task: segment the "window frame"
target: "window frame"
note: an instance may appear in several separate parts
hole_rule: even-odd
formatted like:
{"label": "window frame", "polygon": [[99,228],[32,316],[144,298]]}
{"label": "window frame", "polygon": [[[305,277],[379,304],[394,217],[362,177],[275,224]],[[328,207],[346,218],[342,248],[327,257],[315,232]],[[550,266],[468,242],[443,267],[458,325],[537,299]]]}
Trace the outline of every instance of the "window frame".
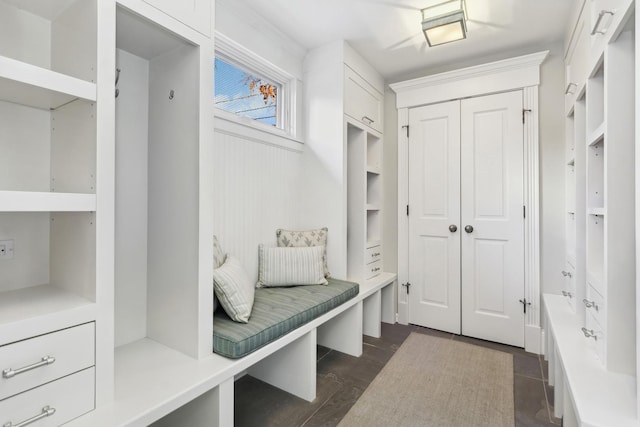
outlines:
{"label": "window frame", "polygon": [[[251,118],[232,113],[214,105],[215,109],[214,115],[221,118],[291,139],[299,140],[300,136],[296,134],[297,130],[296,121],[296,103],[298,86],[295,77],[222,34],[215,31],[215,58],[219,58],[244,71],[264,80],[279,85],[277,104],[277,117],[276,126],[263,123]],[[215,81],[212,94],[215,98]]]}

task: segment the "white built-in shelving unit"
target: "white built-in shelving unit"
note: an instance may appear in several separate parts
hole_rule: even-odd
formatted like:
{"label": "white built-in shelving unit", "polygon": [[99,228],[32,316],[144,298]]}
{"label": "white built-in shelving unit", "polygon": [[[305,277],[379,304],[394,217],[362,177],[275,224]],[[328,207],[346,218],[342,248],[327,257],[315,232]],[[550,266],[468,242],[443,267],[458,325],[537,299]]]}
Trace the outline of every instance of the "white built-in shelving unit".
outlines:
{"label": "white built-in shelving unit", "polygon": [[[109,185],[101,181],[106,177],[98,165],[98,153],[108,145],[108,138],[98,131],[104,126],[99,107],[102,101],[98,83],[99,78],[98,65],[108,54],[98,33],[104,22],[104,12],[108,7],[94,0],[55,0],[48,2],[31,2],[0,0],[0,148],[0,240],[11,245],[10,256],[0,259],[0,346],[2,369],[17,369],[15,377],[3,375],[3,390],[9,390],[0,396],[0,423],[18,422],[34,416],[33,405],[42,407],[56,403],[58,411],[50,416],[52,425],[61,424],[93,409],[96,398],[95,386],[96,366],[101,359],[94,354],[96,333],[104,331],[100,308],[103,264],[97,261],[98,246],[110,227],[108,208],[101,210],[109,196]],[[20,368],[40,361],[44,355],[37,350],[42,343],[48,343],[58,360],[49,359],[38,368],[21,373]],[[79,350],[75,355],[64,351],[64,342],[71,343]],[[83,347],[92,350],[80,361],[77,357]],[[102,165],[109,169],[108,158]]]}
{"label": "white built-in shelving unit", "polygon": [[[555,416],[564,416],[564,425],[633,425],[637,424],[636,367],[640,358],[636,348],[637,309],[636,304],[635,227],[635,128],[634,117],[635,95],[635,47],[634,2],[630,0],[577,1],[574,25],[569,33],[565,60],[567,64],[566,119],[566,264],[563,297],[547,294],[544,298],[547,329],[546,355],[550,361],[550,382],[555,384]],[[569,300],[569,305],[559,303],[562,298]]]}

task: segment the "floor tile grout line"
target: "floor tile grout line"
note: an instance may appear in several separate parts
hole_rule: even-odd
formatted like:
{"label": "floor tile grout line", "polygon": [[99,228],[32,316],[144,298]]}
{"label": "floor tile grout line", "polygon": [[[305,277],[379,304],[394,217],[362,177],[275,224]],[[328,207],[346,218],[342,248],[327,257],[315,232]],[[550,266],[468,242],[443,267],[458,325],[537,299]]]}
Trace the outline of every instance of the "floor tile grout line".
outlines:
{"label": "floor tile grout line", "polygon": [[317,359],[316,363],[318,363],[334,350],[330,349],[329,350],[329,351],[322,356],[318,359]]}
{"label": "floor tile grout line", "polygon": [[300,426],[300,427],[304,427],[307,423],[309,423],[314,416],[323,408],[327,405],[327,404],[341,389],[345,385],[336,380],[336,382],[341,385],[340,386],[336,391],[329,396],[325,400],[317,409],[317,410],[312,413]]}

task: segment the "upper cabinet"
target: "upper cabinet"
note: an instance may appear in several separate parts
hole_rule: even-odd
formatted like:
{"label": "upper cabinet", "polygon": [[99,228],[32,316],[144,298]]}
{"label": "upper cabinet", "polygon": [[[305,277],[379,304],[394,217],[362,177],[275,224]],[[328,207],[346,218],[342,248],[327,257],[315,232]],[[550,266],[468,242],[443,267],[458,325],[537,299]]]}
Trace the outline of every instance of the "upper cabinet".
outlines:
{"label": "upper cabinet", "polygon": [[187,1],[165,0],[144,0],[144,2],[153,6],[184,24],[209,37],[211,34],[211,8],[212,0],[197,0]]}
{"label": "upper cabinet", "polygon": [[349,66],[345,64],[345,100],[344,102],[345,114],[363,123],[379,132],[383,132],[383,124],[382,120],[383,114],[383,94],[357,73]]}

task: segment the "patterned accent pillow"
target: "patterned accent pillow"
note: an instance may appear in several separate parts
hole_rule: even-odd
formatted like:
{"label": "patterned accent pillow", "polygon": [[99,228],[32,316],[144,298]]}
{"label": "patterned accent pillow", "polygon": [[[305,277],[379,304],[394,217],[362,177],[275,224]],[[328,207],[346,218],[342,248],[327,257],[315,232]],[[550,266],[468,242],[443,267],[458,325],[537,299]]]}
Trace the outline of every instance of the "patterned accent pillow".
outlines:
{"label": "patterned accent pillow", "polygon": [[267,248],[259,244],[259,279],[257,285],[259,287],[269,287],[303,285],[324,285],[329,284],[324,276],[323,263],[323,256],[324,248],[320,246],[308,247],[284,247]]}
{"label": "patterned accent pillow", "polygon": [[323,257],[323,261],[324,275],[327,279],[330,275],[328,268],[326,249],[327,246],[328,230],[327,226],[319,229],[307,230],[300,231],[279,229],[276,230],[277,244],[278,247],[301,247],[324,246]]}
{"label": "patterned accent pillow", "polygon": [[214,270],[213,274],[214,280],[214,291],[222,306],[232,320],[237,322],[248,323],[253,305],[255,293],[255,289],[254,285],[242,266],[239,260],[233,256],[229,255],[222,266]]}

